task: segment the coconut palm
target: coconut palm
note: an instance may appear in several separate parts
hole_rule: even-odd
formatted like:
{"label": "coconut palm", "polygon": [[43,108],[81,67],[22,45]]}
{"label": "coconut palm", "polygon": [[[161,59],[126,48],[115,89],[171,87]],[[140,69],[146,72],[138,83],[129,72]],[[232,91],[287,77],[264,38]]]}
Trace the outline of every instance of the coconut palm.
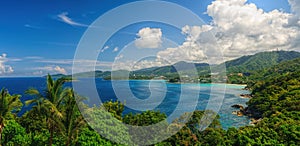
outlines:
{"label": "coconut palm", "polygon": [[51,146],[53,142],[53,135],[55,131],[64,131],[64,125],[62,121],[63,117],[63,115],[61,107],[63,102],[63,97],[64,99],[63,93],[67,89],[63,87],[64,83],[71,81],[71,79],[69,78],[63,77],[56,80],[53,80],[51,76],[49,74],[46,81],[47,85],[47,86],[44,94],[40,93],[37,89],[32,88],[27,90],[26,92],[27,94],[35,96],[35,98],[31,100],[26,101],[26,104],[35,104],[34,106],[41,115],[44,115],[48,124],[48,129],[50,134],[49,141],[49,145]]}
{"label": "coconut palm", "polygon": [[71,141],[76,141],[78,137],[79,130],[85,125],[85,122],[82,116],[79,111],[78,107],[76,103],[81,103],[85,98],[82,97],[74,93],[73,89],[69,88],[65,90],[64,95],[64,105],[63,103],[64,111],[64,117],[63,119],[66,139],[66,146],[67,146],[71,144]]}
{"label": "coconut palm", "polygon": [[10,95],[8,91],[9,90],[3,89],[0,92],[0,144],[1,146],[2,138],[2,132],[5,127],[6,121],[8,119],[12,118],[13,113],[14,114],[17,114],[18,110],[19,112],[22,106],[22,102],[20,100],[21,95]]}

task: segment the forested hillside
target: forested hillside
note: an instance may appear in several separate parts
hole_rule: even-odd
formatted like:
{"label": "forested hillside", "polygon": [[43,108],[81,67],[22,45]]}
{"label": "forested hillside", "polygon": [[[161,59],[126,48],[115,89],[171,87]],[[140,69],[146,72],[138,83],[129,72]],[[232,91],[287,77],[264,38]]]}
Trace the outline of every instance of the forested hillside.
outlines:
{"label": "forested hillside", "polygon": [[[182,61],[171,65],[159,67],[154,67],[148,68],[132,71],[122,70],[112,71],[104,71],[86,72],[73,74],[73,77],[78,78],[90,77],[103,78],[107,80],[112,80],[111,75],[113,74],[113,80],[126,79],[164,79],[171,82],[180,82],[180,75],[181,78],[186,76],[194,79],[190,79],[185,82],[197,82],[199,81],[203,83],[211,82],[211,71],[219,71],[213,73],[219,73],[220,76],[213,76],[216,78],[220,78],[215,80],[224,83],[224,75],[221,75],[223,71],[226,71],[227,77],[227,83],[242,84],[249,83],[256,78],[260,78],[269,72],[273,72],[270,69],[272,66],[276,72],[283,70],[276,70],[275,66],[283,62],[295,59],[300,57],[300,53],[293,51],[273,51],[271,52],[261,52],[253,55],[245,56],[229,61],[223,63],[218,65],[212,65],[205,63],[191,63]],[[281,68],[282,67],[287,68],[285,65],[289,66],[289,64],[285,64],[277,67]],[[65,76],[60,74],[58,75],[54,75],[54,77],[60,77]],[[226,70],[224,68],[224,63],[226,66]]]}
{"label": "forested hillside", "polygon": [[268,68],[278,64],[284,61],[291,60],[300,57],[300,53],[299,52],[291,51],[274,51],[270,52],[261,52],[253,55],[245,56],[239,58],[234,60],[225,62],[227,70],[227,72],[251,72]]}

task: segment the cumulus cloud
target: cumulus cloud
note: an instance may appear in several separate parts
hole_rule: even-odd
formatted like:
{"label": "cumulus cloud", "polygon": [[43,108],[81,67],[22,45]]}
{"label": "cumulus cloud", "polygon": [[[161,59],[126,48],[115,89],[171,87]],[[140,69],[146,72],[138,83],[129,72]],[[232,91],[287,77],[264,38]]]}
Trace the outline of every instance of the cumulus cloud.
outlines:
{"label": "cumulus cloud", "polygon": [[288,0],[288,1],[291,6],[291,8],[292,12],[294,12],[298,17],[300,14],[300,1],[298,0]]}
{"label": "cumulus cloud", "polygon": [[[247,0],[214,0],[207,8],[207,14],[213,19],[209,24],[200,26],[184,26],[182,29],[182,33],[186,36],[185,40],[181,45],[163,50],[158,52],[155,60],[138,62],[130,61],[116,64],[119,68],[123,68],[127,65],[131,66],[130,70],[134,70],[148,67],[168,65],[181,61],[192,62],[205,62],[213,64],[219,63],[239,57],[252,54],[263,51],[284,50],[300,50],[300,0],[289,0],[292,13],[289,13],[278,10],[267,12],[259,8],[254,3],[248,3]],[[135,45],[140,48],[154,48],[158,47],[161,41],[161,29],[157,29],[145,28],[140,30],[138,34],[139,38],[136,40]],[[165,63],[161,61],[165,59]]]}
{"label": "cumulus cloud", "polygon": [[264,10],[260,9],[254,4],[250,3],[251,4],[246,3],[247,0],[232,0],[234,1],[217,0],[208,6],[207,12],[209,16],[213,17],[213,25],[215,33],[216,31],[216,36],[225,56],[231,57],[238,57],[245,54],[251,54],[260,51],[264,51],[273,50],[278,48],[282,50],[294,49],[291,45],[292,42],[296,37],[299,32],[296,28],[291,27],[287,27],[288,21],[292,14],[286,13],[276,10],[269,12],[265,12]]}
{"label": "cumulus cloud", "polygon": [[186,42],[182,44],[182,45],[175,48],[167,48],[166,50],[158,52],[157,57],[160,59],[168,60],[170,62],[175,63],[181,61],[191,62],[195,62],[204,61],[202,60],[206,58],[206,56],[203,50],[200,49],[199,44],[198,44],[194,42]]}
{"label": "cumulus cloud", "polygon": [[145,68],[158,67],[162,66],[171,65],[171,63],[165,60],[157,58],[158,59],[153,60],[155,61],[149,60],[143,60],[136,62],[133,64],[132,65],[131,70],[137,70]]}
{"label": "cumulus cloud", "polygon": [[60,19],[59,20],[70,25],[75,26],[87,27],[89,26],[78,22],[73,21],[69,16],[68,18],[68,12],[64,12],[56,16]]}
{"label": "cumulus cloud", "polygon": [[170,62],[183,61],[201,62],[206,59],[211,62],[215,63],[219,63],[223,61],[223,59],[215,60],[219,58],[218,55],[224,54],[224,61],[236,58],[245,55],[253,54],[257,52],[274,50],[278,49],[283,50],[297,50],[299,45],[300,36],[299,29],[288,25],[291,18],[295,17],[299,10],[299,2],[296,0],[290,0],[293,10],[295,14],[287,13],[278,10],[274,10],[270,12],[265,12],[264,10],[260,9],[253,3],[246,3],[248,0],[216,0],[207,7],[207,14],[212,18],[212,22],[208,25],[198,26],[186,26],[182,28],[182,33],[186,35],[186,40],[179,46],[175,48],[168,48],[165,50],[158,53],[157,57],[166,57]]}
{"label": "cumulus cloud", "polygon": [[201,26],[186,26],[182,28],[182,33],[186,35],[186,39],[185,40],[182,44],[177,47],[173,48],[168,48],[165,50],[161,51],[157,53],[157,58],[160,60],[166,60],[172,64],[176,63],[180,61],[193,62],[208,62],[204,60],[208,59],[207,58],[207,49],[211,47],[210,46],[209,44],[215,44],[214,39],[211,39],[212,35],[207,34],[205,33],[209,31],[213,28],[212,27],[208,25],[205,25]]}
{"label": "cumulus cloud", "polygon": [[139,37],[135,40],[135,44],[137,48],[159,48],[161,46],[162,42],[162,32],[160,28],[151,28],[147,27],[140,30],[139,31],[137,35]]}
{"label": "cumulus cloud", "polygon": [[54,71],[58,72],[62,74],[67,74],[66,70],[64,68],[57,66],[55,66]]}
{"label": "cumulus cloud", "polygon": [[[291,5],[291,10],[293,14],[289,19],[287,27],[294,27],[299,32],[300,32],[300,1],[298,0],[289,0],[289,4]],[[300,34],[298,34],[294,41],[293,40],[292,47],[294,48],[298,48],[299,50],[300,46]]]}
{"label": "cumulus cloud", "polygon": [[4,54],[0,55],[0,75],[9,74],[9,73],[13,73],[14,71],[12,67],[8,65],[6,65],[7,60],[8,62],[7,55],[8,54]]}

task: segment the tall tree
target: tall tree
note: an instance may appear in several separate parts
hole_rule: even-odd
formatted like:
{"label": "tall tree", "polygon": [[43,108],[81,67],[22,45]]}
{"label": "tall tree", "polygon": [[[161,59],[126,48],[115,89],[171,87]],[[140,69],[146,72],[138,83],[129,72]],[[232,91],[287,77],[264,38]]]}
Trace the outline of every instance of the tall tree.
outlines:
{"label": "tall tree", "polygon": [[65,88],[63,86],[65,83],[71,81],[71,78],[69,78],[63,77],[56,80],[53,80],[51,76],[49,75],[48,74],[46,82],[47,84],[44,95],[43,93],[42,95],[37,89],[32,88],[26,91],[27,94],[35,96],[36,98],[32,100],[27,101],[28,104],[33,103],[35,103],[35,106],[41,114],[44,114],[47,122],[48,124],[48,129],[50,134],[49,141],[49,145],[51,146],[53,142],[53,135],[55,131],[63,131],[64,129],[64,125],[62,121],[63,115],[61,108],[63,101]]}
{"label": "tall tree", "polygon": [[22,102],[20,100],[21,95],[10,95],[8,91],[9,90],[3,89],[0,92],[0,145],[2,141],[2,134],[4,127],[5,129],[6,120],[10,118],[13,115],[11,114],[15,114],[20,110],[22,106]]}
{"label": "tall tree", "polygon": [[63,112],[64,116],[63,121],[65,131],[64,133],[66,137],[66,146],[69,146],[73,141],[74,143],[76,142],[78,138],[78,134],[80,129],[86,125],[84,124],[86,124],[84,119],[79,111],[78,107],[76,103],[82,102],[85,98],[82,97],[74,93],[73,89],[69,88],[67,89],[66,89],[63,95],[64,99],[63,106]]}

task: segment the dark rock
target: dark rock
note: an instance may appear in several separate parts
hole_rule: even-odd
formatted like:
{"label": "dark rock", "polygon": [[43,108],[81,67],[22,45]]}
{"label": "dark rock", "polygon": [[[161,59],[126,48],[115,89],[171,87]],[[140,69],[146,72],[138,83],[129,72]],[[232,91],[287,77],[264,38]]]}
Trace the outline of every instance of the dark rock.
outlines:
{"label": "dark rock", "polygon": [[239,95],[243,98],[252,98],[252,95],[250,94],[241,94]]}
{"label": "dark rock", "polygon": [[235,104],[231,106],[231,107],[235,108],[239,108],[240,110],[244,110],[244,109],[243,105],[239,104]]}
{"label": "dark rock", "polygon": [[237,111],[233,111],[232,114],[237,115]]}
{"label": "dark rock", "polygon": [[237,117],[238,115],[239,117],[244,115],[242,111],[238,111],[237,113]]}

